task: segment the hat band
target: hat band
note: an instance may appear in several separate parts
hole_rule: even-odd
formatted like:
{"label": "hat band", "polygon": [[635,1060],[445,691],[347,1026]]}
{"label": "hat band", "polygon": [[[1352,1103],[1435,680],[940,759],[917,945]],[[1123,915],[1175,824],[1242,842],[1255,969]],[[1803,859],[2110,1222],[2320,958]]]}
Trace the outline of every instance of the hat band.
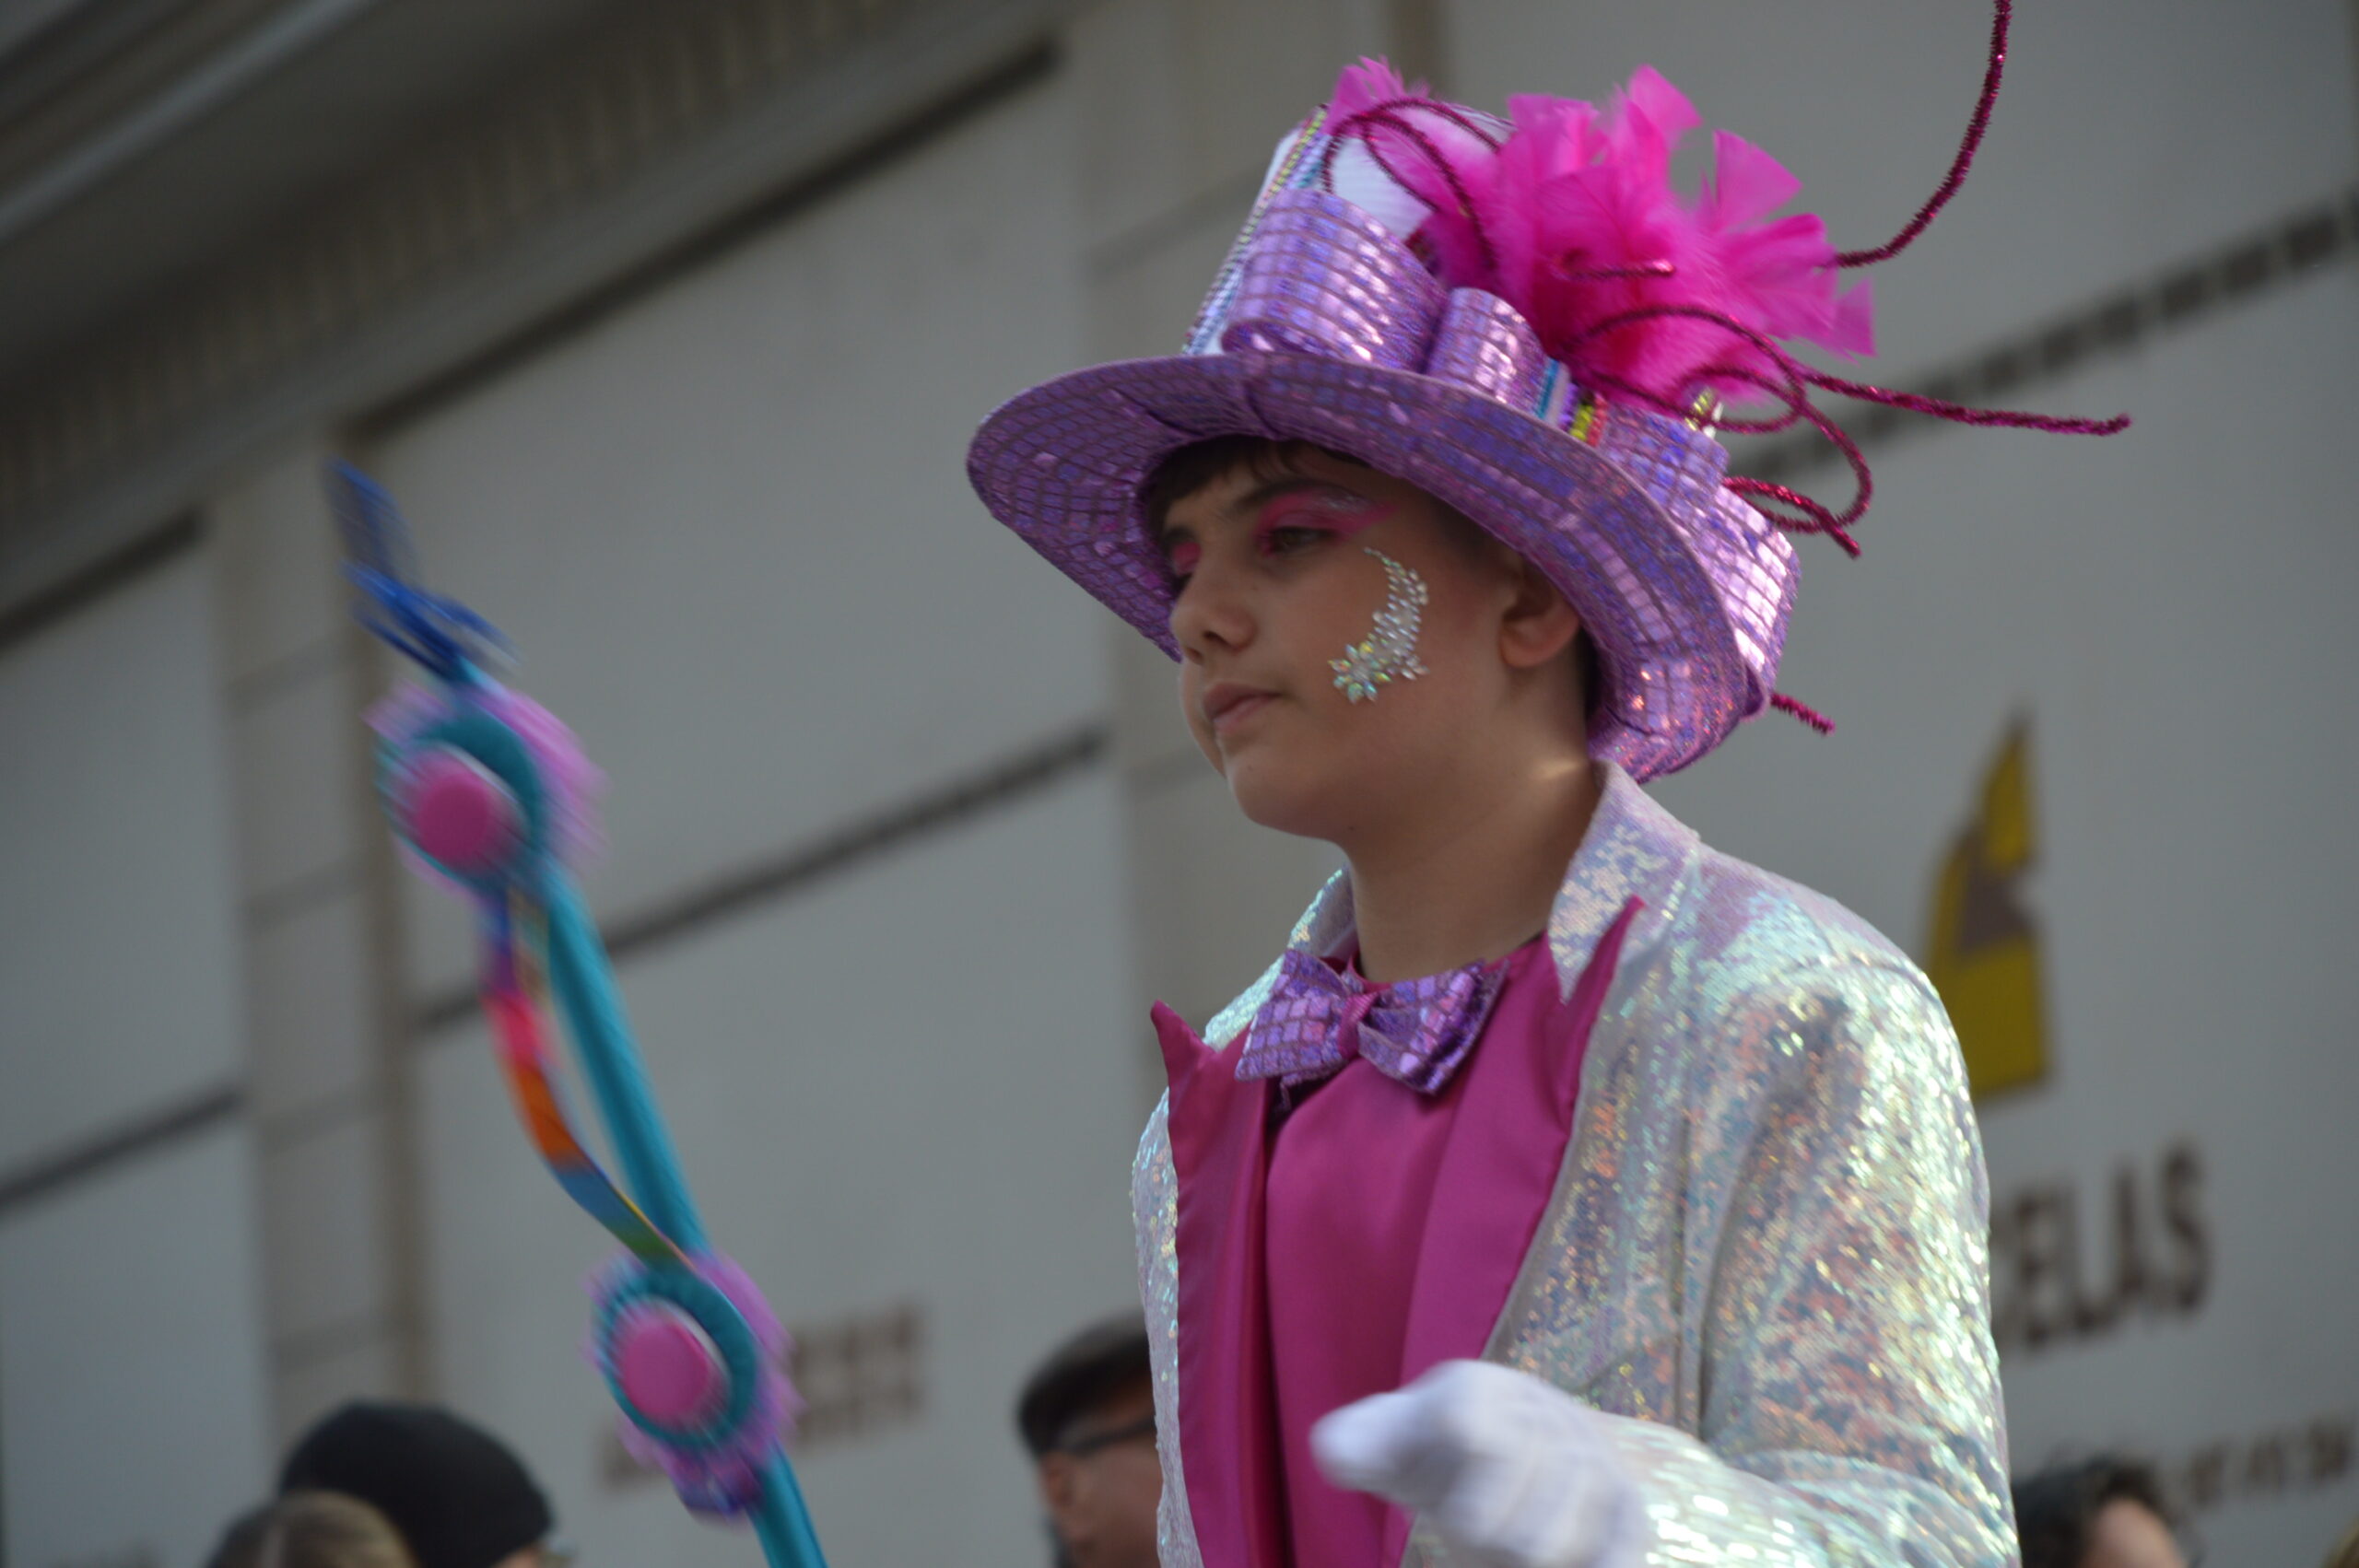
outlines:
{"label": "hat band", "polygon": [[1242,254],[1225,320],[1202,336],[1225,353],[1288,353],[1418,374],[1466,388],[1598,449],[1675,514],[1709,514],[1718,511],[1726,451],[1699,429],[1634,404],[1601,402],[1577,386],[1567,368],[1548,357],[1524,316],[1504,298],[1474,287],[1446,288],[1407,246],[1359,206],[1321,190],[1292,190],[1271,197]]}

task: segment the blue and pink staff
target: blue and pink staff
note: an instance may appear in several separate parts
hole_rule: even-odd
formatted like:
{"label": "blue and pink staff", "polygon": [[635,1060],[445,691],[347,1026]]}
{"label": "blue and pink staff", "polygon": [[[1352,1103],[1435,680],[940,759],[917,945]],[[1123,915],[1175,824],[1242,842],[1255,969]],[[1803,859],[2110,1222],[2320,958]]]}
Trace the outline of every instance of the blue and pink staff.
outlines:
{"label": "blue and pink staff", "polygon": [[[593,1355],[624,1416],[623,1439],[639,1458],[665,1471],[687,1505],[706,1515],[750,1520],[771,1568],[824,1568],[824,1560],[780,1438],[796,1403],[782,1368],[787,1337],[749,1276],[710,1246],[643,1071],[602,942],[566,869],[595,838],[590,797],[598,777],[562,722],[487,674],[484,664],[502,645],[496,629],[464,605],[417,587],[405,527],[386,493],[355,469],[337,464],[328,475],[366,625],[431,679],[402,687],[373,712],[380,796],[397,835],[428,872],[469,899],[477,913],[483,1007],[494,1028],[498,1059],[522,1124],[561,1188],[627,1249],[594,1276]],[[623,1173],[619,1185],[593,1157],[569,1117],[555,1077],[546,1019],[561,1014]]]}

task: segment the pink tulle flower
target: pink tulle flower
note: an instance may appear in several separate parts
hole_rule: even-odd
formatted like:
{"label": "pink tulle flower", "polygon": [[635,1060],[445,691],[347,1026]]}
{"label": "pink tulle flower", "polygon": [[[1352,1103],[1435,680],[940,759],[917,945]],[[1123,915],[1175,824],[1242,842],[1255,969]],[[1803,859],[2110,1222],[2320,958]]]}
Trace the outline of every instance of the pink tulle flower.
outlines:
{"label": "pink tulle flower", "polygon": [[1728,322],[1776,340],[1804,340],[1846,356],[1872,353],[1872,298],[1864,287],[1838,293],[1836,252],[1814,215],[1771,216],[1801,189],[1791,175],[1759,148],[1724,131],[1714,135],[1714,167],[1695,194],[1674,188],[1670,168],[1682,139],[1703,123],[1687,98],[1652,68],[1640,68],[1603,109],[1584,101],[1532,94],[1511,99],[1506,123],[1434,99],[1378,60],[1365,60],[1342,73],[1329,108],[1339,159],[1358,152],[1424,209],[1408,240],[1446,284],[1495,292],[1525,315],[1549,353],[1601,383],[1680,407],[1706,388],[1739,398],[1783,380],[1782,367]]}

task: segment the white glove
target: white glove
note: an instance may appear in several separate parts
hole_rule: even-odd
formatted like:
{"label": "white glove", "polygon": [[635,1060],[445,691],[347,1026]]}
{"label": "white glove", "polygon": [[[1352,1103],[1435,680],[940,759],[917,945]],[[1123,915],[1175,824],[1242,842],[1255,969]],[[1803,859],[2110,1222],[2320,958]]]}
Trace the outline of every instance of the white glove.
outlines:
{"label": "white glove", "polygon": [[1640,1562],[1643,1547],[1639,1494],[1614,1457],[1600,1414],[1538,1377],[1495,1364],[1456,1360],[1441,1363],[1403,1389],[1366,1398],[1331,1413],[1314,1425],[1310,1436],[1315,1457],[1332,1482],[1414,1509],[1469,1563],[1480,1568],[1617,1568]]}

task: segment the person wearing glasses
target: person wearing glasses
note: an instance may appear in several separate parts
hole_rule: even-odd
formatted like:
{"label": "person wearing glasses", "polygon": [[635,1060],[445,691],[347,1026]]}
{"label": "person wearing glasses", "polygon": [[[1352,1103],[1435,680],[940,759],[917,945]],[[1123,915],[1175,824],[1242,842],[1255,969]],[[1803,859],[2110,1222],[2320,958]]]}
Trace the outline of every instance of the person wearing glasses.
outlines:
{"label": "person wearing glasses", "polygon": [[373,1506],[398,1531],[417,1568],[566,1568],[573,1555],[554,1539],[555,1519],[544,1494],[522,1461],[500,1440],[439,1406],[355,1400],[323,1418],[298,1442],[286,1461],[278,1484],[281,1500],[299,1493],[333,1492]]}
{"label": "person wearing glasses", "polygon": [[1058,1568],[1156,1568],[1156,1512],[1161,1490],[1147,1341],[1142,1315],[1133,1313],[1088,1328],[1060,1347],[1028,1377],[1016,1406],[1016,1427],[1033,1460]]}

